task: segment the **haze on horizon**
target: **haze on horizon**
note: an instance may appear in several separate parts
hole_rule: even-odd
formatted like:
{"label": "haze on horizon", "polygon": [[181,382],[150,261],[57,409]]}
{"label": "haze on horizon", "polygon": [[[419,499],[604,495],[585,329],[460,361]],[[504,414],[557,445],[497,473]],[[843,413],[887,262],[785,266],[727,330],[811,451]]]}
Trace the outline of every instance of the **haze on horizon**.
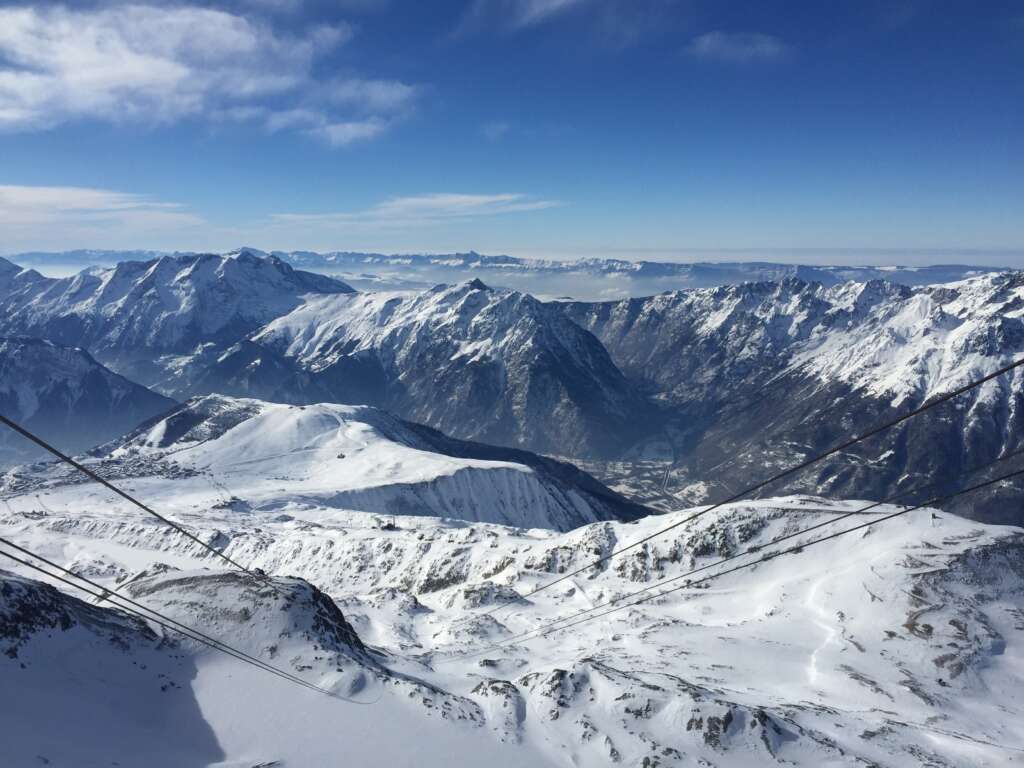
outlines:
{"label": "haze on horizon", "polygon": [[466,250],[543,258],[605,257],[665,261],[772,261],[817,264],[971,264],[1024,268],[1024,14],[1017,3],[918,0],[763,3],[680,0],[454,0],[427,4],[385,0],[230,0],[162,5],[92,0],[0,5],[0,253],[88,248],[226,251],[246,243],[262,249],[439,253]]}

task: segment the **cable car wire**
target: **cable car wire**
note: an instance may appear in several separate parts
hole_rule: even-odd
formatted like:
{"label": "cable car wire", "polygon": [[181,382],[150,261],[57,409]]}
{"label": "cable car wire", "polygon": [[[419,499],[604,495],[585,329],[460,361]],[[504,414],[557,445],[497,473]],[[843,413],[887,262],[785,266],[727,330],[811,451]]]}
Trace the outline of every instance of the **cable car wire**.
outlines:
{"label": "cable car wire", "polygon": [[250,570],[189,531],[180,524],[157,512],[130,494],[114,485],[94,471],[65,454],[48,442],[21,425],[0,413],[0,422],[55,456],[145,512],[161,521],[228,564],[258,580],[262,581],[281,595],[283,594],[267,575]]}
{"label": "cable car wire", "polygon": [[151,621],[169,631],[174,632],[291,682],[321,693],[353,704],[368,705],[376,702],[365,702],[354,700],[323,688],[279,668],[145,605],[103,586],[1,536],[0,544],[32,558],[72,578],[89,585],[97,591],[93,591],[69,579],[50,572],[38,565],[1,550],[0,554],[22,565],[83,592],[101,601],[107,600],[119,610],[146,621]]}

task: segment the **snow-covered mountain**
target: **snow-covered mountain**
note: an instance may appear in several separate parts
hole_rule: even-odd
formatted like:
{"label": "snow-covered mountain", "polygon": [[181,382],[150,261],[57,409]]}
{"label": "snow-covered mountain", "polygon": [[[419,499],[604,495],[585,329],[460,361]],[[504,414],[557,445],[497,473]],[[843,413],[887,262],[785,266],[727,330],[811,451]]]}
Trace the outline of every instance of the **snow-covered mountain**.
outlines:
{"label": "snow-covered mountain", "polygon": [[[142,421],[171,409],[175,402],[117,375],[98,363],[83,349],[65,347],[46,341],[21,337],[0,337],[0,412],[48,440],[64,451],[74,453],[111,439],[133,428]],[[0,465],[39,458],[44,453],[33,444],[4,427],[0,433]]]}
{"label": "snow-covered mountain", "polygon": [[[333,405],[292,406],[210,395],[192,400],[149,422],[127,436],[95,449],[90,460],[106,474],[129,477],[142,495],[158,496],[169,487],[167,477],[174,477],[172,498],[161,501],[171,509],[189,513],[214,507],[249,513],[274,511],[305,516],[312,510],[357,510],[385,515],[420,515],[562,530],[601,520],[633,520],[651,511],[628,501],[574,467],[524,452],[453,440],[429,428],[406,422],[373,407]],[[8,487],[17,488],[23,479],[33,487],[51,476],[58,485],[69,475],[60,464],[48,474],[37,469],[11,477]],[[50,498],[48,505],[74,506],[83,489],[73,485]]]}
{"label": "snow-covered mountain", "polygon": [[334,402],[375,404],[458,437],[570,456],[616,456],[650,431],[652,410],[617,369],[600,343],[552,306],[516,291],[492,290],[477,280],[415,293],[355,294],[345,283],[293,269],[279,259],[245,250],[225,256],[165,256],[149,262],[124,262],[113,268],[83,272],[71,278],[54,280],[14,267],[0,273],[0,329],[81,346],[114,370],[176,399],[212,392],[294,403]]}
{"label": "snow-covered mountain", "polygon": [[[316,764],[360,733],[348,752],[369,763],[386,753],[399,765],[451,765],[451,754],[471,754],[496,765],[801,766],[880,765],[992,766],[1013,764],[1024,744],[1020,657],[1024,633],[1024,530],[975,523],[926,509],[817,546],[807,540],[893,512],[886,506],[787,543],[806,545],[789,556],[764,558],[772,539],[858,509],[862,504],[795,496],[721,508],[607,564],[530,598],[522,596],[552,578],[693,513],[693,509],[629,524],[600,522],[567,533],[418,517],[398,517],[385,529],[372,514],[331,510],[292,515],[273,509],[242,510],[249,489],[239,484],[239,504],[176,516],[232,558],[270,573],[297,598],[283,600],[242,575],[223,573],[203,550],[140,513],[97,502],[98,490],[51,483],[9,496],[0,518],[0,534],[26,545],[290,671],[373,705],[355,706],[303,691],[184,642],[161,641],[107,609],[83,606],[21,578],[0,577],[0,636],[6,655],[0,653],[0,680],[20,691],[40,691],[32,706],[0,721],[7,753],[75,764],[54,739],[45,711],[64,713],[84,703],[97,707],[75,730],[91,757],[104,726],[125,713],[128,738],[113,747],[128,765],[140,743],[160,744],[185,731],[197,765]],[[488,649],[495,642],[732,555],[753,566],[562,632]],[[125,479],[162,508],[179,494],[180,480],[166,479],[164,491]],[[114,680],[123,694],[103,699]]]}
{"label": "snow-covered mountain", "polygon": [[[627,376],[666,405],[676,450],[676,465],[668,485],[692,501],[723,495],[739,476],[752,482],[941,394],[1024,356],[1024,272],[1005,272],[938,286],[911,288],[884,282],[852,283],[831,287],[795,280],[670,293],[641,300],[592,304],[560,304],[566,315],[595,333]],[[877,498],[943,479],[951,491],[966,471],[1021,448],[1024,377],[1016,371],[875,440],[787,486],[832,495],[864,495]],[[1020,522],[1018,485],[968,511],[991,520]]]}
{"label": "snow-covered mountain", "polygon": [[114,267],[86,270],[70,278],[48,279],[5,262],[0,268],[0,333],[33,336],[87,349],[101,362],[145,385],[171,390],[179,356],[199,354],[208,344],[216,348],[237,342],[267,322],[295,308],[308,294],[335,294],[351,292],[352,288],[332,278],[296,270],[276,257],[263,258],[246,251],[219,256],[211,254],[165,256],[144,262],[126,261]]}
{"label": "snow-covered mountain", "polygon": [[[298,404],[329,402],[373,404],[460,438],[518,447],[581,461],[608,483],[671,506],[722,497],[739,476],[753,481],[791,463],[1024,354],[1021,272],[989,273],[946,285],[911,287],[884,281],[824,284],[796,278],[684,291],[616,302],[541,302],[521,292],[488,288],[478,280],[416,292],[352,293],[343,283],[295,270],[280,258],[245,250],[226,256],[167,256],[56,280],[0,263],[0,329],[68,340],[87,349],[101,362],[176,399],[211,393]],[[950,490],[959,475],[1018,447],[1019,377],[1008,377],[801,478],[785,488],[834,495],[885,497],[934,478],[947,478]],[[1020,521],[1003,494],[969,509],[987,520]]]}
{"label": "snow-covered mountain", "polygon": [[[477,280],[453,286],[439,286],[421,293],[378,293],[314,297],[253,335],[252,342],[271,351],[274,364],[270,397],[296,388],[280,386],[279,360],[291,360],[315,377],[316,393],[334,387],[342,400],[355,389],[400,415],[463,438],[573,456],[620,454],[651,428],[649,406],[622,376],[598,340],[562,315],[558,308],[521,293],[489,288]],[[228,357],[231,367],[241,367]],[[246,376],[254,369],[245,365]]]}
{"label": "snow-covered mountain", "polygon": [[33,290],[33,286],[48,284],[48,279],[35,270],[25,268],[0,257],[0,295],[4,296],[13,293]]}

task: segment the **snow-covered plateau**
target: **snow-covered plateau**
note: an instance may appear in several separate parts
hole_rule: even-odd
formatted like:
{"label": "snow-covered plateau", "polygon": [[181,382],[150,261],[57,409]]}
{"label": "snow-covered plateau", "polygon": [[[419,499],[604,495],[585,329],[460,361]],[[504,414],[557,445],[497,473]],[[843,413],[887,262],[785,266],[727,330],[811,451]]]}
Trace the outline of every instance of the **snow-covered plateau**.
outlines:
{"label": "snow-covered plateau", "polygon": [[[609,516],[560,533],[542,516],[563,508],[536,467],[440,455],[400,421],[371,408],[272,406],[252,400],[198,400],[96,451],[85,461],[234,560],[273,576],[272,586],[225,567],[208,552],[99,486],[52,465],[7,474],[0,514],[0,536],[345,698],[331,699],[115,611],[112,599],[80,601],[65,584],[58,592],[22,566],[6,561],[0,583],[0,684],[12,703],[0,718],[5,766],[291,766],[375,765],[876,766],[1007,766],[1024,759],[1024,530],[979,523],[926,508],[817,545],[810,540],[893,513],[891,506],[862,510],[869,503],[794,496],[723,506],[594,568],[530,596],[538,586],[701,511],[697,508],[620,523]],[[559,632],[508,639],[734,555],[746,568],[676,590]],[[436,485],[447,507],[422,494],[412,515],[371,511],[348,502],[462,474],[468,487]],[[787,556],[764,558],[773,540],[821,522],[825,527],[785,542],[805,545]]]}

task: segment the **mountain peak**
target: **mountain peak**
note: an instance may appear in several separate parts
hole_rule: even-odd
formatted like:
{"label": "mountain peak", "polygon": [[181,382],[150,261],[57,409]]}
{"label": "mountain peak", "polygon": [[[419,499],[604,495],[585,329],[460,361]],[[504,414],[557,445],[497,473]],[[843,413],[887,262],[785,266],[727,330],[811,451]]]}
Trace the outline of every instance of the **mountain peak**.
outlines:
{"label": "mountain peak", "polygon": [[223,257],[232,258],[252,263],[257,261],[270,259],[275,260],[271,255],[264,251],[252,247],[244,246],[235,250],[225,253]]}

